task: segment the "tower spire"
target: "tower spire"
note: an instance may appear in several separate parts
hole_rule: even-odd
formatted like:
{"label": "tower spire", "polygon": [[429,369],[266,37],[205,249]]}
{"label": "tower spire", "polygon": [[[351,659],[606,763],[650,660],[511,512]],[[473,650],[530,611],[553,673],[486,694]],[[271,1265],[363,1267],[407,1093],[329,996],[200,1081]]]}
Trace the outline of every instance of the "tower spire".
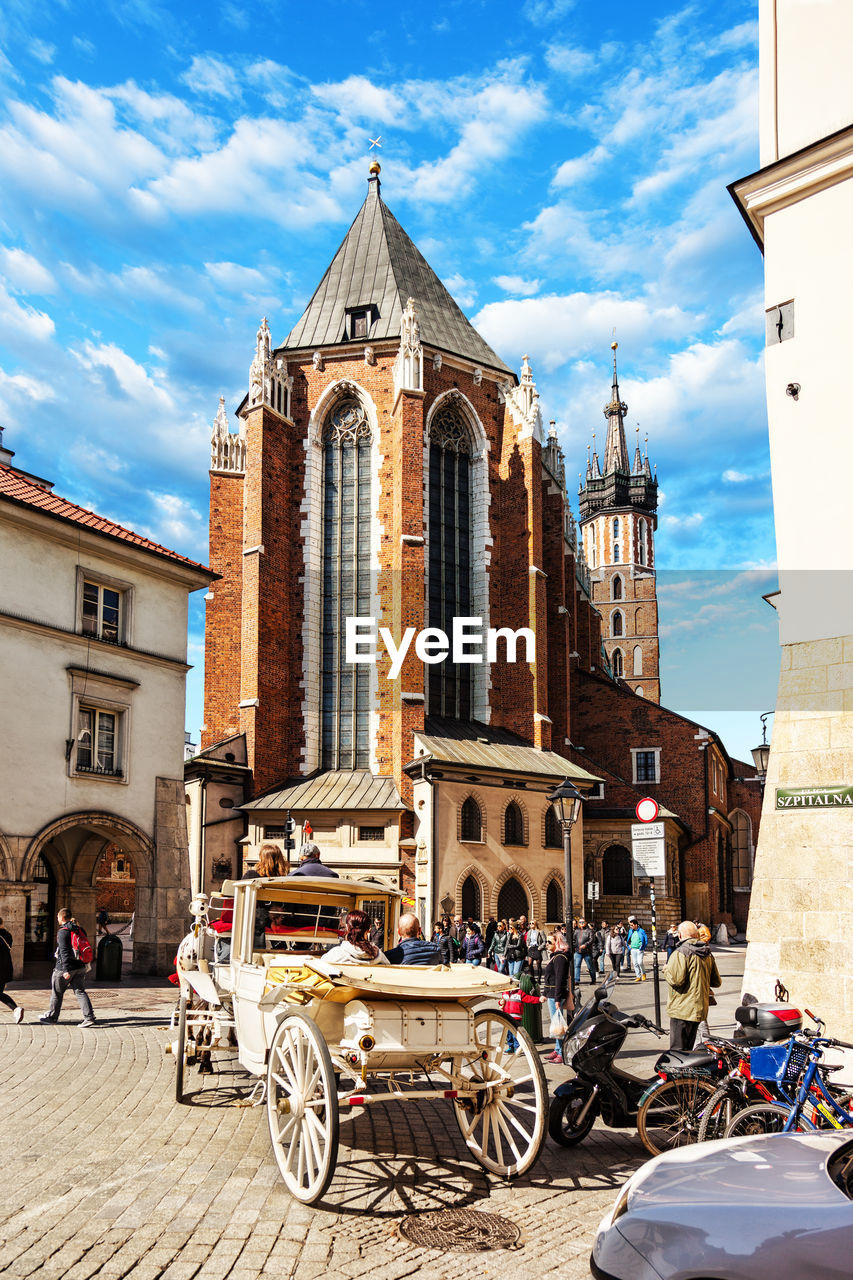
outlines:
{"label": "tower spire", "polygon": [[613,377],[611,401],[604,409],[604,415],[608,421],[608,427],[604,458],[604,476],[616,471],[628,473],[629,469],[627,446],[625,433],[624,418],[628,410],[627,404],[620,399],[617,370],[616,353],[619,344],[613,340],[611,347],[613,354]]}
{"label": "tower spire", "polygon": [[634,461],[632,474],[637,475],[641,475],[643,471],[643,460],[640,445],[640,427],[637,423],[636,430],[636,444]]}

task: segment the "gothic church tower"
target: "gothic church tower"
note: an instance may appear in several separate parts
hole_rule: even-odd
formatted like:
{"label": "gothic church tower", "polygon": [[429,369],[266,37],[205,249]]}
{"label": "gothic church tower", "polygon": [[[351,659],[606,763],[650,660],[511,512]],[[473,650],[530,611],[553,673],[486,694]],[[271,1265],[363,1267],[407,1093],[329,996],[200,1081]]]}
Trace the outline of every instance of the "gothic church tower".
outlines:
{"label": "gothic church tower", "polygon": [[657,479],[651,473],[647,452],[643,456],[638,441],[632,466],[629,462],[624,420],[629,406],[620,398],[614,341],[612,394],[603,411],[608,423],[603,468],[596,450],[588,460],[585,482],[579,488],[580,527],[593,590],[593,603],[602,616],[602,641],[614,676],[624,680],[635,692],[653,702],[660,703],[658,612],[656,590],[654,536],[657,525]]}

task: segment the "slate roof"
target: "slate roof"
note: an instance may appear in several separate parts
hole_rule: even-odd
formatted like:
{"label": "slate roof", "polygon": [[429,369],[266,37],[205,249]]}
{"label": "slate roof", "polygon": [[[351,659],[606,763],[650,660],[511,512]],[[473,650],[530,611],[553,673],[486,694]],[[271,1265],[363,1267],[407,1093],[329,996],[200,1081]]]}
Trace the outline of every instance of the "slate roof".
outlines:
{"label": "slate roof", "polygon": [[206,567],[87,509],[83,508],[36,484],[14,469],[4,464],[0,464],[0,500],[6,500],[19,505],[39,509],[47,515],[69,523],[84,526],[92,531],[133,545],[140,549],[200,571],[212,579],[218,576]]}
{"label": "slate roof", "polygon": [[417,753],[414,760],[427,755],[437,762],[474,768],[491,768],[516,773],[523,773],[591,783],[599,781],[597,776],[555,752],[539,750],[509,731],[478,722],[460,722],[434,717],[426,717],[424,732],[414,731]]}
{"label": "slate roof", "polygon": [[337,811],[342,810],[400,810],[405,808],[392,777],[374,775],[368,771],[326,771],[304,779],[295,780],[239,807],[244,810],[284,810],[288,809]]}
{"label": "slate roof", "polygon": [[515,375],[477,332],[381,198],[378,178],[371,178],[364,203],[304,313],[279,350],[316,349],[346,341],[347,308],[375,307],[377,312],[364,343],[399,338],[401,315],[409,297],[414,298],[423,344],[469,359],[475,364],[505,373],[515,380]]}

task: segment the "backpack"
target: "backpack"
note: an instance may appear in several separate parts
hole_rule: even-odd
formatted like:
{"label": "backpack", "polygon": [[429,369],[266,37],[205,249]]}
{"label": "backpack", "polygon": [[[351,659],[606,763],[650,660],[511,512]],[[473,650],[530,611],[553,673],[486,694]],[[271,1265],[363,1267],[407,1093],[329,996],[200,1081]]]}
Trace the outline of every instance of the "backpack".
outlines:
{"label": "backpack", "polygon": [[73,926],[69,923],[69,938],[74,956],[82,964],[91,964],[93,959],[93,950],[90,942],[83,928],[75,922]]}

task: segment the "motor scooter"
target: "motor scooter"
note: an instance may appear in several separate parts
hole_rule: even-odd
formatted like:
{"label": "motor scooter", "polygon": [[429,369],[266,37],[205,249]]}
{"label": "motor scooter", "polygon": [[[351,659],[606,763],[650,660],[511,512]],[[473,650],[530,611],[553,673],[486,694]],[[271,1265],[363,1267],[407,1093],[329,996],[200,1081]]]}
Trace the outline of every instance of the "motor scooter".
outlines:
{"label": "motor scooter", "polygon": [[630,1029],[644,1028],[663,1036],[663,1029],[641,1014],[624,1014],[607,998],[616,981],[616,974],[610,974],[602,985],[596,989],[592,1001],[577,1010],[563,1038],[563,1061],[577,1072],[575,1077],[557,1088],[549,1110],[549,1133],[554,1141],[567,1148],[585,1139],[599,1114],[605,1124],[614,1128],[634,1128],[643,1097],[653,1084],[685,1075],[692,1079],[697,1075],[720,1079],[729,1067],[719,1053],[706,1048],[690,1051],[669,1049],[659,1056],[655,1065],[656,1076],[642,1079],[613,1065]]}

